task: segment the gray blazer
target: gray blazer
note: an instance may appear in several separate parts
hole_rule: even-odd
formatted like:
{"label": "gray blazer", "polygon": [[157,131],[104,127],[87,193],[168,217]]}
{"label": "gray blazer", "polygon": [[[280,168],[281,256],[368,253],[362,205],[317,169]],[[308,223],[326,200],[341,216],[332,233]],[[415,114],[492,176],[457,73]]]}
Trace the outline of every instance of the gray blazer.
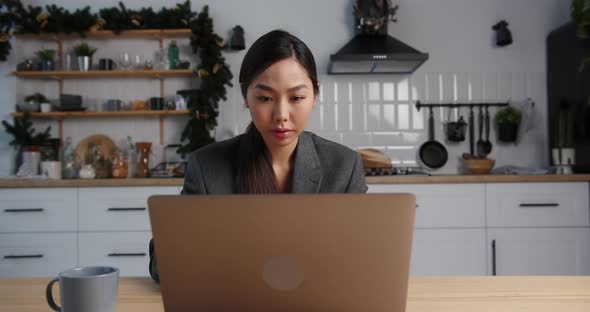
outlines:
{"label": "gray blazer", "polygon": [[[309,132],[303,132],[300,136],[295,152],[292,186],[292,193],[363,193],[367,191],[362,161],[358,153],[342,145],[329,141]],[[241,135],[231,139],[208,145],[190,154],[186,171],[182,194],[231,194],[236,193],[236,157],[239,157],[238,150]]]}
{"label": "gray blazer", "polygon": [[[303,132],[300,136],[296,150],[292,186],[292,193],[365,193],[367,189],[362,162],[359,154],[342,145],[329,141],[309,132]],[[231,194],[236,193],[236,157],[239,157],[238,152],[240,136],[228,140],[208,145],[190,154],[188,162],[182,194]],[[153,240],[150,240],[149,249],[150,262],[149,267],[149,272],[154,281],[159,282],[159,277],[155,255]]]}

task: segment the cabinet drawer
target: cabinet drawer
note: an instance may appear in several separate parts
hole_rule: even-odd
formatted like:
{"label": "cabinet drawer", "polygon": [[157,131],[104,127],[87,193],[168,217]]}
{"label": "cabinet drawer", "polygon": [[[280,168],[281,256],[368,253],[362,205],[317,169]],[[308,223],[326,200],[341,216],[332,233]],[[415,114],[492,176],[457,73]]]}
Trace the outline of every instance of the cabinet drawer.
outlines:
{"label": "cabinet drawer", "polygon": [[121,276],[149,276],[148,266],[149,264],[149,241],[151,238],[151,232],[113,232],[109,233],[79,233],[79,261],[81,266],[96,265],[100,265],[113,266],[119,268]]}
{"label": "cabinet drawer", "polygon": [[81,188],[79,191],[79,231],[83,232],[88,231],[151,231],[147,207],[147,199],[153,195],[178,195],[178,187],[120,187],[118,188]]}
{"label": "cabinet drawer", "polygon": [[488,226],[495,227],[510,227],[514,226],[525,227],[536,227],[549,226],[553,227],[564,226],[590,226],[589,188],[588,183],[503,183],[501,184],[488,184],[486,193]]}
{"label": "cabinet drawer", "polygon": [[60,272],[77,266],[77,238],[75,233],[46,233],[42,234],[0,234],[0,277],[54,277]]}
{"label": "cabinet drawer", "polygon": [[417,202],[415,225],[416,228],[429,228],[462,227],[480,228],[485,226],[485,208],[483,199],[485,196],[485,186],[482,184],[454,184],[436,185],[426,184],[422,185],[414,184],[386,184],[382,185],[369,185],[368,193],[410,193],[415,194]]}
{"label": "cabinet drawer", "polygon": [[77,230],[77,194],[76,189],[69,189],[55,188],[45,189],[42,188],[38,189],[4,189],[0,190],[0,233],[21,232],[64,232]]}

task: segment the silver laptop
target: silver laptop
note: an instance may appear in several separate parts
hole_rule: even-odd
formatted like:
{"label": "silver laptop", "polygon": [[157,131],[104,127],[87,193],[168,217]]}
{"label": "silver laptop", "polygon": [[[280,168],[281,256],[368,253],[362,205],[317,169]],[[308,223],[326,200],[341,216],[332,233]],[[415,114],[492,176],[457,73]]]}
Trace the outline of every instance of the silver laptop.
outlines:
{"label": "silver laptop", "polygon": [[148,202],[164,307],[167,312],[202,311],[330,311],[345,312],[372,311],[405,312],[415,209],[415,196],[408,194],[332,194],[328,195],[274,195],[268,196],[248,195],[210,196],[152,196]]}

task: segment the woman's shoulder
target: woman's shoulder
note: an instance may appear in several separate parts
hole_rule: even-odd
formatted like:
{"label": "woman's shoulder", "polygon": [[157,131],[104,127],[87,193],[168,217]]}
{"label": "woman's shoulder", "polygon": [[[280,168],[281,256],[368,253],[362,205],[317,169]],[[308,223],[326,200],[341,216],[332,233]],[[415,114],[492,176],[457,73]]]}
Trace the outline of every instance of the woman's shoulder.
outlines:
{"label": "woman's shoulder", "polygon": [[191,153],[189,157],[201,161],[209,161],[213,162],[221,160],[227,160],[235,157],[235,153],[238,147],[241,135],[221,141],[212,143],[202,147]]}
{"label": "woman's shoulder", "polygon": [[341,144],[324,138],[316,134],[307,131],[302,134],[308,139],[312,141],[315,147],[316,152],[321,159],[329,159],[335,161],[339,159],[345,161],[357,161],[358,153],[346,146]]}

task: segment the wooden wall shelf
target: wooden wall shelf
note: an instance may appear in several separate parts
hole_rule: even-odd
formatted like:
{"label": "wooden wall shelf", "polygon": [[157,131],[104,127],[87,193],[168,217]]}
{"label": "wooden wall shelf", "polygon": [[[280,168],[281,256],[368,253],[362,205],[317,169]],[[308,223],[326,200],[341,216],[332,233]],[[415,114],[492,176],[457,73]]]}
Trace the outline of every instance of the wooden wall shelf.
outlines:
{"label": "wooden wall shelf", "polygon": [[144,30],[129,30],[123,31],[119,34],[116,34],[109,30],[105,30],[91,31],[87,33],[85,38],[84,38],[79,34],[53,34],[49,33],[33,34],[14,34],[17,39],[30,39],[54,41],[79,40],[82,39],[131,39],[135,38],[140,39],[144,38],[147,39],[176,38],[189,38],[192,33],[191,29],[148,29]]}
{"label": "wooden wall shelf", "polygon": [[[55,80],[59,82],[59,94],[64,93],[64,80],[75,79],[97,79],[120,78],[143,78],[160,80],[160,97],[166,96],[164,79],[176,77],[193,77],[196,73],[191,69],[184,69],[180,70],[139,70],[91,71],[84,72],[78,71],[16,71],[13,75],[25,79],[34,79]],[[193,30],[187,29],[163,29],[127,30],[116,34],[109,30],[91,31],[82,36],[78,34],[52,34],[48,33],[34,34],[15,34],[16,40],[35,40],[52,41],[57,44],[57,55],[63,55],[65,41],[80,40],[146,39],[158,41],[160,50],[164,48],[164,39],[190,38]],[[31,117],[55,120],[59,122],[59,135],[63,140],[63,119],[92,117],[99,118],[145,116],[154,116],[159,118],[160,128],[160,144],[163,144],[163,120],[165,116],[178,115],[188,115],[189,111],[130,111],[108,112],[67,112],[33,113]],[[16,117],[22,116],[21,112],[11,114]]]}
{"label": "wooden wall shelf", "polygon": [[[164,140],[164,117],[169,116],[175,116],[188,115],[191,110],[174,110],[152,111],[147,110],[143,111],[127,111],[105,112],[61,112],[39,113],[31,113],[31,118],[46,119],[57,120],[59,124],[58,127],[59,137],[63,139],[63,119],[94,118],[141,117],[142,116],[149,117],[151,116],[159,118],[159,122],[160,144],[163,144]],[[12,113],[11,115],[18,118],[23,116],[23,113]]]}
{"label": "wooden wall shelf", "polygon": [[148,78],[161,79],[175,77],[190,77],[196,75],[193,69],[176,69],[174,70],[122,70],[100,71],[96,70],[90,71],[15,71],[14,73],[18,78],[33,79],[50,79],[55,80],[78,79],[88,79],[111,78]]}
{"label": "wooden wall shelf", "polygon": [[[143,111],[125,111],[103,112],[67,112],[31,113],[32,118],[61,120],[65,119],[88,118],[101,118],[124,117],[158,116],[164,116],[185,115],[189,114],[190,110],[168,110],[156,111],[147,110]],[[24,113],[12,113],[12,116],[17,117],[22,117]]]}

